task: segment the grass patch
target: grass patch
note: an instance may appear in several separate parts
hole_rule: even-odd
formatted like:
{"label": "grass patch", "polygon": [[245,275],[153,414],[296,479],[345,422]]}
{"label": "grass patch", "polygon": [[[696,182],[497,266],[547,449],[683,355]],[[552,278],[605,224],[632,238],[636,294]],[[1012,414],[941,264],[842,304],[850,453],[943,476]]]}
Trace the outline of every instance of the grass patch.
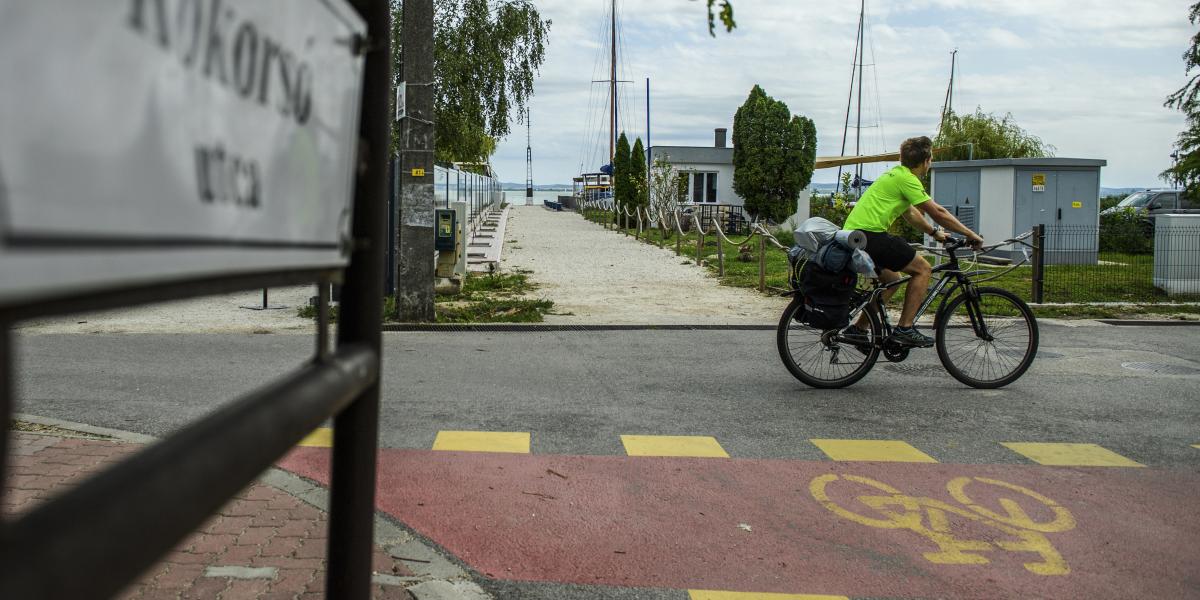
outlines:
{"label": "grass patch", "polygon": [[1057,306],[1038,306],[1032,307],[1036,316],[1040,318],[1084,319],[1132,319],[1152,317],[1164,318],[1170,320],[1200,320],[1200,305],[1156,305],[1152,304],[1112,306],[1096,305]]}
{"label": "grass patch", "polygon": [[[435,323],[538,323],[544,321],[544,316],[553,310],[553,302],[549,300],[528,298],[537,287],[528,278],[530,271],[518,271],[511,273],[481,274],[469,274],[459,294],[435,296]],[[384,322],[392,322],[389,316],[395,314],[396,306],[394,297],[385,297],[383,306]],[[297,310],[301,318],[317,319],[317,306],[305,306]],[[333,306],[330,310],[331,321],[337,321],[339,307]]]}
{"label": "grass patch", "polygon": [[553,307],[553,302],[542,299],[537,300],[521,299],[481,300],[462,303],[455,302],[439,303],[435,309],[437,323],[539,323],[544,321],[544,317]]}
{"label": "grass patch", "polygon": [[[1101,252],[1096,265],[1046,265],[1043,281],[1044,301],[1052,303],[1128,303],[1124,306],[1043,306],[1034,308],[1036,316],[1049,318],[1104,319],[1131,318],[1159,315],[1180,318],[1200,313],[1200,306],[1158,305],[1162,303],[1200,300],[1200,297],[1168,296],[1153,286],[1153,262],[1151,256],[1112,252]],[[722,243],[726,273],[718,279],[722,285],[754,289],[759,288],[759,241],[757,237],[742,244]],[[774,295],[789,288],[788,279],[790,268],[784,251],[767,244],[765,262],[765,294]],[[664,235],[656,229],[640,233],[643,241],[671,250],[695,264],[698,233]],[[1023,266],[981,285],[1005,289],[1030,302],[1032,294],[1032,267]],[[718,251],[715,235],[707,234],[699,257],[715,277],[718,272]],[[905,294],[902,288],[889,304],[898,308]],[[745,240],[744,236],[728,236],[736,242]],[[738,261],[739,254],[749,258],[746,262]],[[781,243],[790,244],[791,240],[780,238]],[[622,235],[622,230],[615,229],[613,235]],[[637,229],[628,229],[631,237]],[[979,269],[993,268],[980,264]]]}
{"label": "grass patch", "polygon": [[554,305],[550,300],[529,298],[536,286],[529,278],[530,271],[519,270],[509,273],[468,274],[459,295],[439,296],[435,299],[435,317],[437,323],[539,323],[544,321],[544,316],[552,311]]}

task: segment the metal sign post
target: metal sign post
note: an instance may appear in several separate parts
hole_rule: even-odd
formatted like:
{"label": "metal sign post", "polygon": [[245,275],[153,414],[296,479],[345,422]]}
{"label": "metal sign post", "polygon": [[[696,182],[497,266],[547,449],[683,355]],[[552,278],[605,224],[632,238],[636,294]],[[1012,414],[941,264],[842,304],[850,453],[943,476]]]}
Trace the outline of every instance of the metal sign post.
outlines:
{"label": "metal sign post", "polygon": [[262,293],[262,302],[260,306],[250,305],[244,305],[239,307],[239,308],[258,311],[271,310],[277,310],[286,309],[288,306],[280,305],[269,305],[269,292],[268,288],[263,288]]}

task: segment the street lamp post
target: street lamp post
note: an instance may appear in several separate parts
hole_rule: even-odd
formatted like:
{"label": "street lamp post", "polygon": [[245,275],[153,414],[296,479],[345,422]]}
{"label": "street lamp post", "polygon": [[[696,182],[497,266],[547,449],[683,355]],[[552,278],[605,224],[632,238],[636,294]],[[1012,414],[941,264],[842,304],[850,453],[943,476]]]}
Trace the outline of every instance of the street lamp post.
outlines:
{"label": "street lamp post", "polygon": [[1173,161],[1173,166],[1172,170],[1174,174],[1175,184],[1175,188],[1181,188],[1181,178],[1177,168],[1180,156],[1178,149],[1170,155]]}

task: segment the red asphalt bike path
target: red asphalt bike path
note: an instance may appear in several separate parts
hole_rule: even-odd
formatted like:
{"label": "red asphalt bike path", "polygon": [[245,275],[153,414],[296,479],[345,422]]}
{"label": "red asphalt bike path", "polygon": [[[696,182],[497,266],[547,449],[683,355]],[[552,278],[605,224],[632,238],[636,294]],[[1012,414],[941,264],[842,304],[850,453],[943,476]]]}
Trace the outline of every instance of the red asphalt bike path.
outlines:
{"label": "red asphalt bike path", "polygon": [[[1110,468],[1009,465],[814,462],[791,460],[713,459],[489,454],[385,449],[380,452],[377,506],[488,577],[504,580],[595,585],[857,596],[981,598],[1200,597],[1200,513],[1196,506],[1200,475],[1195,469]],[[329,481],[329,451],[299,447],[281,461],[282,468],[327,485]]]}

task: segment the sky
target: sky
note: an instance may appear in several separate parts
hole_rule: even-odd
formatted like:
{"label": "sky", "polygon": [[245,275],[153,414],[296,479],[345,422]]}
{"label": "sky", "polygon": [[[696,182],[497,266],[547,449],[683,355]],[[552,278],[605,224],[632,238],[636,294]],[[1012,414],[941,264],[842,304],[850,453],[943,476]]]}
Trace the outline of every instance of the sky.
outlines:
{"label": "sky", "polygon": [[[957,112],[1010,113],[1021,127],[1054,146],[1059,157],[1107,159],[1101,180],[1104,187],[1163,186],[1156,174],[1170,166],[1173,142],[1184,126],[1183,114],[1163,106],[1164,98],[1187,81],[1181,56],[1196,29],[1187,22],[1187,0],[867,0],[868,48],[865,56],[861,154],[895,151],[905,137],[935,134],[949,79],[951,51],[959,50],[954,102]],[[737,29],[710,37],[703,0],[617,0],[621,55],[618,79],[633,81],[620,86],[621,127],[633,137],[646,137],[646,78],[650,79],[650,133],[652,145],[712,145],[715,127],[732,128],[733,115],[754,85],[816,122],[820,156],[840,155],[859,13],[859,2],[811,2],[800,0],[734,0]],[[547,52],[530,105],[534,183],[567,183],[582,169],[592,172],[607,160],[607,84],[591,83],[608,77],[608,0],[534,0],[543,17],[553,20]],[[512,133],[500,143],[492,161],[502,181],[525,181],[526,128],[515,124]],[[834,182],[837,170],[816,171],[813,182]],[[854,128],[847,154],[854,154]]]}

